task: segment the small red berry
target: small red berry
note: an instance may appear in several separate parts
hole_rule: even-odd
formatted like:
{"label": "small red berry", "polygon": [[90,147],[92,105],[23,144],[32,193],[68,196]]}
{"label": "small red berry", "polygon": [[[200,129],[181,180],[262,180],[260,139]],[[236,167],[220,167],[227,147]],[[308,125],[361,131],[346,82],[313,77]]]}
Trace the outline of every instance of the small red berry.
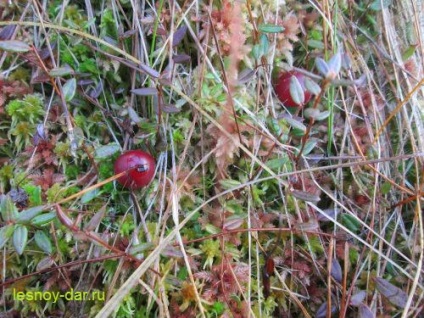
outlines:
{"label": "small red berry", "polygon": [[[297,71],[293,70],[294,71],[285,72],[280,75],[276,83],[275,88],[278,97],[283,104],[287,107],[301,107],[305,104],[311,99],[312,95],[305,87],[305,76],[301,73]],[[303,104],[299,104],[294,101],[292,95],[290,87],[291,79],[294,75],[300,84],[303,90],[304,96],[304,100]]]}
{"label": "small red berry", "polygon": [[116,180],[125,187],[132,189],[138,189],[143,187],[149,184],[154,177],[155,169],[155,161],[153,157],[148,153],[144,152],[140,150],[131,150],[126,152],[119,156],[114,165],[114,173],[118,174],[124,171],[128,172]]}

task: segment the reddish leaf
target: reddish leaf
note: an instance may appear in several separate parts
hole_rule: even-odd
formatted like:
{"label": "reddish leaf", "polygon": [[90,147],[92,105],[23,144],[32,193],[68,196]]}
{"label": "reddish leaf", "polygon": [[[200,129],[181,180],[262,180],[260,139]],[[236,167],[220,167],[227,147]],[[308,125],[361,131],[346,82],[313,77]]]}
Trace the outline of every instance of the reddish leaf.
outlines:
{"label": "reddish leaf", "polygon": [[63,182],[65,178],[62,174],[54,173],[54,169],[48,168],[44,170],[42,175],[31,175],[30,178],[34,180],[34,184],[37,185],[41,186],[44,191],[48,190],[54,183],[58,183]]}
{"label": "reddish leaf", "polygon": [[265,266],[265,270],[268,275],[271,276],[274,274],[275,263],[273,259],[274,258],[269,257],[266,259]]}
{"label": "reddish leaf", "polygon": [[336,259],[333,259],[332,262],[331,272],[331,276],[338,282],[341,283],[342,279],[342,269],[339,263]]}
{"label": "reddish leaf", "polygon": [[94,231],[101,222],[102,221],[106,211],[106,207],[104,205],[91,219],[84,228],[84,230],[89,231]]}
{"label": "reddish leaf", "polygon": [[62,210],[60,206],[56,204],[56,212],[58,217],[62,224],[63,224],[69,228],[73,227],[74,225],[74,221]]}
{"label": "reddish leaf", "polygon": [[[327,316],[327,301],[325,301],[319,308],[316,313],[315,316],[315,318],[326,318]],[[334,302],[332,302],[331,311],[332,315],[333,314],[336,312],[337,308],[334,304]]]}
{"label": "reddish leaf", "polygon": [[54,258],[50,257],[52,256],[48,256],[42,259],[41,259],[37,265],[36,270],[39,271],[52,267],[54,264]]}
{"label": "reddish leaf", "polygon": [[0,32],[0,40],[9,40],[11,39],[16,28],[16,25],[6,25]]}
{"label": "reddish leaf", "polygon": [[256,71],[249,68],[247,68],[243,70],[239,73],[238,79],[238,83],[240,84],[244,84],[246,83],[255,75]]}
{"label": "reddish leaf", "polygon": [[318,213],[317,217],[318,221],[325,222],[331,221],[328,219],[336,219],[337,215],[337,211],[338,212],[336,208],[327,208],[329,209],[320,210],[325,214]]}
{"label": "reddish leaf", "polygon": [[163,36],[167,36],[167,32],[164,28],[158,27],[157,30],[157,34]]}
{"label": "reddish leaf", "polygon": [[180,44],[186,33],[188,28],[184,25],[176,30],[173,35],[173,47],[178,46],[176,45]]}
{"label": "reddish leaf", "polygon": [[354,294],[350,299],[350,305],[356,307],[361,305],[367,295],[366,291],[362,290]]}
{"label": "reddish leaf", "polygon": [[133,35],[137,34],[137,30],[136,29],[133,29],[129,30],[119,35],[120,38],[123,39],[131,37]]}
{"label": "reddish leaf", "polygon": [[405,307],[406,303],[407,303],[408,295],[403,291],[399,288],[390,283],[386,280],[382,278],[377,277],[376,279],[375,277],[376,286],[379,292],[385,297],[393,304],[398,307],[401,308]]}
{"label": "reddish leaf", "polygon": [[181,258],[184,256],[182,252],[177,248],[169,245],[162,250],[161,255],[167,257],[177,258]]}
{"label": "reddish leaf", "polygon": [[158,72],[152,68],[144,64],[140,64],[140,69],[152,77],[157,78],[160,76],[160,73]]}
{"label": "reddish leaf", "polygon": [[99,81],[99,82],[94,89],[90,91],[89,96],[93,98],[98,98],[103,90],[103,85],[102,81]]}
{"label": "reddish leaf", "polygon": [[181,111],[181,109],[176,107],[175,105],[171,104],[165,104],[167,105],[163,105],[161,109],[164,113],[177,113]]}
{"label": "reddish leaf", "polygon": [[188,62],[191,60],[190,56],[186,54],[181,54],[177,55],[174,55],[173,58],[174,63],[178,63],[180,64]]}
{"label": "reddish leaf", "polygon": [[158,92],[156,88],[151,87],[147,87],[145,88],[140,88],[131,90],[131,94],[132,93],[136,95],[145,96],[157,95]]}
{"label": "reddish leaf", "polygon": [[244,223],[244,218],[242,217],[237,216],[233,217],[230,217],[225,220],[223,227],[224,230],[234,230],[238,228]]}
{"label": "reddish leaf", "polygon": [[358,318],[375,318],[375,316],[369,308],[369,307],[363,304],[362,303],[359,307],[358,316]]}

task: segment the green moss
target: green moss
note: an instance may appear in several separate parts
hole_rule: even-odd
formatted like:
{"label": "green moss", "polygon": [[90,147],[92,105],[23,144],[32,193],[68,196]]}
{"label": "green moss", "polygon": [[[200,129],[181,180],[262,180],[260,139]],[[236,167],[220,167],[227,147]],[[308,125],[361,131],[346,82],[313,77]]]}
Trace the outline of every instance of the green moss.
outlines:
{"label": "green moss", "polygon": [[30,206],[35,206],[42,205],[41,190],[41,188],[42,187],[31,184],[27,184],[23,186],[23,188],[28,195],[29,203]]}
{"label": "green moss", "polygon": [[132,215],[128,215],[121,225],[119,230],[121,235],[124,237],[128,237],[132,232],[135,228],[135,226],[134,222],[132,218]]}
{"label": "green moss", "polygon": [[12,165],[6,164],[1,168],[0,169],[0,182],[3,186],[3,184],[7,184],[13,177],[14,173],[13,169],[14,169]]}
{"label": "green moss", "polygon": [[206,257],[205,266],[207,266],[211,267],[213,263],[215,258],[217,258],[221,255],[221,251],[220,242],[217,240],[206,240],[200,246],[201,251],[203,252]]}
{"label": "green moss", "polygon": [[19,67],[10,75],[9,80],[13,81],[17,80],[18,81],[22,81],[27,82],[30,78],[31,74],[29,70],[25,68],[21,67]]}
{"label": "green moss", "polygon": [[30,123],[34,123],[40,119],[45,113],[43,105],[43,98],[38,94],[30,94],[25,96],[22,100],[17,99],[12,101],[7,104],[6,108],[6,112],[12,119],[12,126],[14,126],[20,121],[25,121]]}

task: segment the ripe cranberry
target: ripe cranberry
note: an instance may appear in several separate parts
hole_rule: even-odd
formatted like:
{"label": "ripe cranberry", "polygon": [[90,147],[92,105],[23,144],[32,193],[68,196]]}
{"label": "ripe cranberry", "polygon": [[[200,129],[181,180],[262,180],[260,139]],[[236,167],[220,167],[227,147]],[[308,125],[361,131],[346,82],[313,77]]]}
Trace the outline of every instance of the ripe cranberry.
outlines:
{"label": "ripe cranberry", "polygon": [[140,150],[131,150],[126,152],[119,156],[114,165],[114,171],[116,175],[124,171],[128,172],[116,180],[119,181],[118,182],[125,187],[132,189],[138,189],[148,185],[153,178],[155,170],[155,161],[153,157],[148,153],[144,152]]}
{"label": "ripe cranberry", "polygon": [[[276,83],[275,88],[278,97],[283,104],[287,107],[301,107],[305,104],[311,99],[312,95],[305,87],[305,78],[303,74],[297,71],[293,70],[294,71],[285,72],[280,75]],[[300,84],[303,89],[304,95],[304,104],[299,104],[293,100],[290,88],[290,84],[292,76],[295,76],[298,80]]]}

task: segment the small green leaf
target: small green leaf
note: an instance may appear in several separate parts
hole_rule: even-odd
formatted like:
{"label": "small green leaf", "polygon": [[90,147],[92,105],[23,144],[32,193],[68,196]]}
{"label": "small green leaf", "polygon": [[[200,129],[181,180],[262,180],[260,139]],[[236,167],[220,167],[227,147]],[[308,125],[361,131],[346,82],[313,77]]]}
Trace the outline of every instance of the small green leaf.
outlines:
{"label": "small green leaf", "polygon": [[31,184],[28,184],[23,186],[24,189],[28,194],[31,205],[37,206],[42,204],[42,200],[41,195],[42,195],[40,186],[35,186]]}
{"label": "small green leaf", "polygon": [[261,45],[259,44],[255,44],[254,46],[253,44],[252,50],[251,52],[254,59],[259,59],[261,58],[263,54],[262,52]]}
{"label": "small green leaf", "polygon": [[13,221],[17,218],[19,214],[17,209],[11,198],[8,196],[1,196],[0,199],[0,213],[2,217],[2,219],[6,222]]}
{"label": "small green leaf", "polygon": [[57,217],[55,212],[48,212],[50,213],[45,213],[37,216],[35,217],[31,220],[31,224],[35,226],[43,226],[48,224]]}
{"label": "small green leaf", "polygon": [[226,94],[222,94],[220,95],[216,98],[216,102],[221,103],[226,102],[228,98]]}
{"label": "small green leaf", "polygon": [[4,51],[20,53],[27,52],[31,50],[31,47],[27,44],[24,42],[16,40],[7,40],[3,41],[0,41],[0,50],[4,50]]}
{"label": "small green leaf", "polygon": [[313,108],[308,108],[304,110],[304,117],[308,119],[312,119],[316,120],[317,117],[320,113],[319,109]]}
{"label": "small green leaf", "polygon": [[330,73],[330,68],[326,61],[323,59],[319,57],[318,56],[315,60],[315,64],[319,72],[325,77],[327,77]]}
{"label": "small green leaf", "polygon": [[232,200],[225,202],[224,209],[228,212],[232,214],[236,214],[240,215],[244,213],[245,211],[241,204],[239,202]]}
{"label": "small green leaf", "polygon": [[269,43],[267,35],[263,34],[260,37],[260,44],[262,51],[262,52],[264,55],[268,53],[269,47]]}
{"label": "small green leaf", "polygon": [[130,248],[129,252],[131,255],[135,255],[146,251],[152,249],[154,246],[154,244],[149,242],[145,243],[143,243],[135,245]]}
{"label": "small green leaf", "polygon": [[207,224],[205,227],[205,229],[208,233],[213,234],[217,234],[221,232],[221,231],[222,230],[217,227],[211,224]]}
{"label": "small green leaf", "polygon": [[97,188],[83,194],[81,198],[81,203],[85,204],[89,202],[93,199],[97,197],[101,191]]}
{"label": "small green leaf", "polygon": [[321,87],[313,80],[308,77],[305,77],[305,81],[304,79],[306,89],[314,95],[319,95],[321,91]]}
{"label": "small green leaf", "polygon": [[307,127],[304,124],[297,120],[292,117],[285,117],[284,120],[292,127],[302,131],[303,133],[306,132]]}
{"label": "small green leaf", "polygon": [[12,236],[14,229],[15,226],[12,223],[1,228],[0,229],[0,249],[7,243],[8,239]]}
{"label": "small green leaf", "polygon": [[320,121],[325,119],[329,117],[330,113],[330,111],[323,111],[325,112],[321,112],[316,116],[315,120],[317,121]]}
{"label": "small green leaf", "polygon": [[311,39],[307,41],[307,43],[310,48],[319,49],[324,49],[325,47],[324,43],[322,41],[318,40]]}
{"label": "small green leaf", "polygon": [[381,194],[385,195],[389,193],[390,190],[392,185],[388,182],[387,181],[385,182],[381,185],[380,190]]}
{"label": "small green leaf", "polygon": [[291,130],[291,135],[297,137],[301,137],[305,135],[305,130],[296,128],[293,128],[292,132]]}
{"label": "small green leaf", "polygon": [[307,155],[315,148],[318,142],[318,139],[314,138],[309,138],[306,142],[304,147],[303,150],[302,155],[306,156]]}
{"label": "small green leaf", "polygon": [[118,144],[114,143],[110,143],[110,144],[102,146],[99,147],[95,149],[95,155],[96,159],[102,159],[107,158],[113,155],[117,152],[121,150],[121,148]]}
{"label": "small green leaf", "polygon": [[34,234],[35,241],[38,247],[46,253],[49,254],[53,253],[52,252],[52,246],[51,242],[49,238],[45,233],[44,231],[39,230]]}
{"label": "small green leaf", "polygon": [[340,51],[339,51],[331,57],[327,64],[329,68],[331,75],[333,79],[338,75],[341,69],[342,61],[342,55]]}
{"label": "small green leaf", "polygon": [[299,105],[303,105],[305,101],[305,97],[304,90],[299,80],[296,76],[291,76],[290,81],[290,94],[292,98],[294,103]]}
{"label": "small green leaf", "polygon": [[284,158],[280,158],[272,159],[267,161],[266,164],[269,168],[273,170],[277,170],[284,167],[287,163],[289,161],[288,157],[282,157]]}
{"label": "small green leaf", "polygon": [[230,179],[223,179],[225,180],[220,180],[220,184],[222,185],[224,189],[231,189],[239,186],[242,184],[239,181]]}
{"label": "small green leaf", "polygon": [[13,233],[13,244],[16,250],[19,255],[22,255],[26,246],[28,238],[28,230],[26,226],[22,225],[16,225],[16,226]]}
{"label": "small green leaf", "polygon": [[403,52],[402,56],[402,60],[404,61],[407,61],[415,52],[418,46],[416,45],[411,45]]}
{"label": "small green leaf", "polygon": [[45,210],[46,210],[46,207],[44,206],[36,206],[38,207],[33,207],[25,210],[19,213],[19,215],[17,218],[17,222],[20,223],[28,222],[29,221],[38,215]]}
{"label": "small green leaf", "polygon": [[351,231],[355,233],[357,233],[361,227],[361,225],[357,218],[355,216],[348,214],[342,214],[341,217],[341,223],[345,226]]}
{"label": "small green leaf", "polygon": [[[370,12],[372,14],[366,14],[365,17],[369,24],[370,24],[374,26],[378,25],[377,24],[377,20],[375,18],[375,14],[376,13]],[[369,39],[365,40],[368,41],[368,40]]]}
{"label": "small green leaf", "polygon": [[268,118],[268,123],[270,130],[271,128],[272,133],[276,135],[280,135],[282,132],[282,130],[280,126],[278,121],[276,119],[272,118],[270,118],[269,120]]}
{"label": "small green leaf", "polygon": [[66,65],[66,66],[55,68],[51,70],[50,69],[49,75],[52,77],[61,77],[69,75],[74,74],[74,71],[70,66]]}
{"label": "small green leaf", "polygon": [[64,97],[67,102],[71,101],[74,97],[76,92],[76,80],[77,79],[73,78],[69,80],[63,85],[63,91]]}
{"label": "small green leaf", "polygon": [[213,311],[219,316],[220,315],[223,313],[224,313],[225,309],[225,304],[222,302],[215,302],[212,307]]}
{"label": "small green leaf", "polygon": [[267,33],[279,33],[284,31],[286,29],[283,27],[278,25],[270,24],[261,24],[258,29],[259,29],[260,32]]}
{"label": "small green leaf", "polygon": [[130,119],[135,123],[137,123],[141,122],[141,119],[137,113],[134,109],[134,108],[130,106],[129,108],[128,106],[128,114]]}
{"label": "small green leaf", "polygon": [[392,3],[392,1],[390,0],[375,0],[369,7],[370,10],[376,11],[380,11],[385,8],[388,8]]}

